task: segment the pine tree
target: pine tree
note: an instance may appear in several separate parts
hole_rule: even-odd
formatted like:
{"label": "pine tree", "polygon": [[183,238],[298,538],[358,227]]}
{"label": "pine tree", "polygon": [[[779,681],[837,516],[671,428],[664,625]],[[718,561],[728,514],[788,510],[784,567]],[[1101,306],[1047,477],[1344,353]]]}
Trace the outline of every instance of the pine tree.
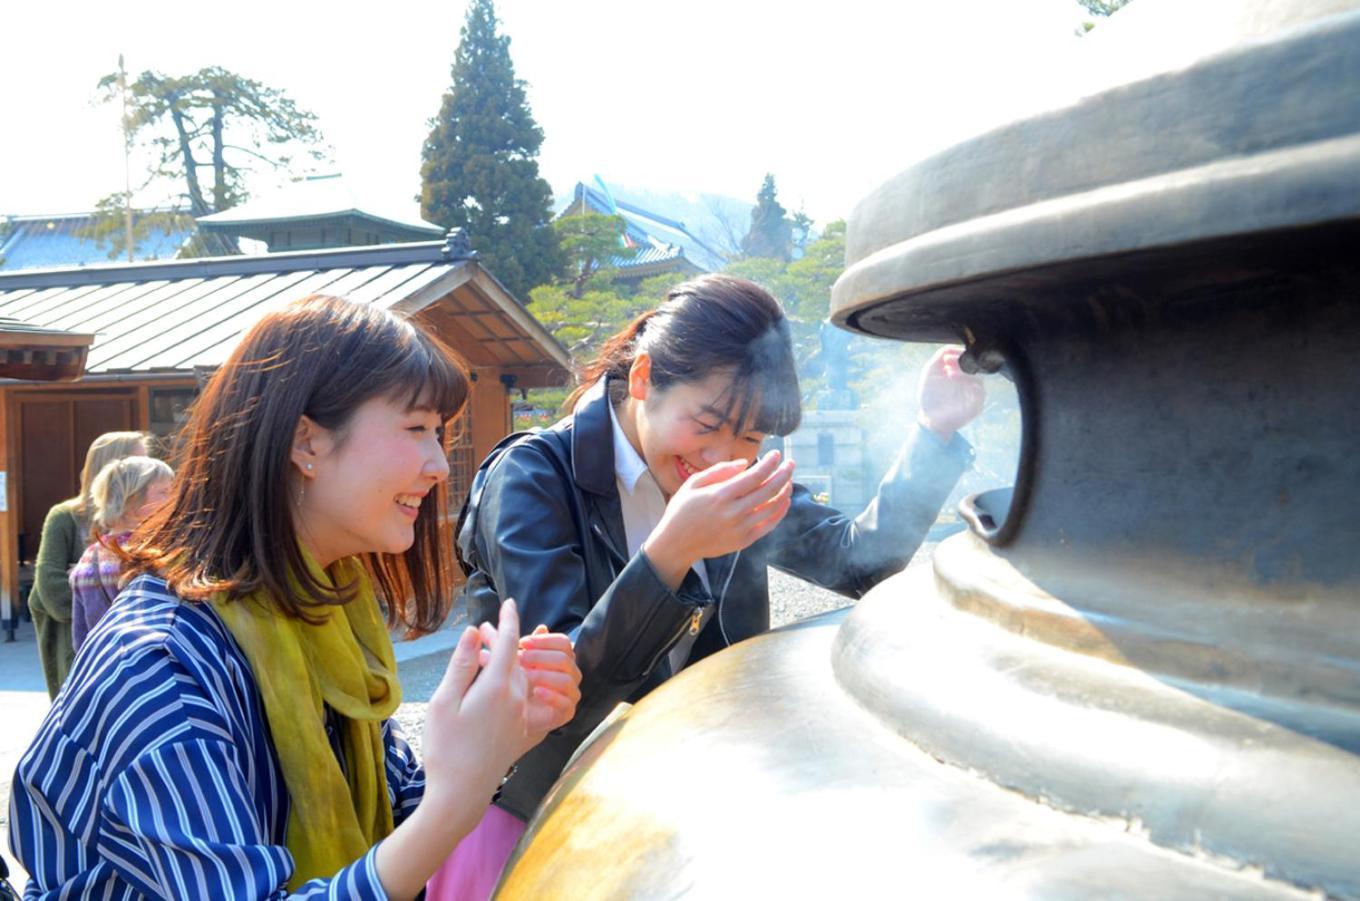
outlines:
{"label": "pine tree", "polygon": [[[215,65],[186,75],[172,76],[145,70],[130,84],[121,69],[102,77],[98,84],[102,100],[125,105],[125,141],[149,147],[154,155],[143,188],[166,181],[179,182],[183,191],[180,208],[140,219],[133,231],[145,236],[151,227],[168,231],[192,226],[192,218],[229,209],[247,198],[246,182],[251,173],[265,166],[277,172],[297,171],[298,153],[317,163],[327,158],[315,115],[300,107],[282,91]],[[124,210],[130,199],[127,192],[118,192],[99,200],[98,217],[85,235],[114,245],[114,256],[126,249]],[[240,253],[234,238],[200,231],[179,253],[189,257]],[[134,244],[142,239],[134,233]]]}
{"label": "pine tree", "polygon": [[583,210],[558,218],[553,224],[563,252],[568,261],[568,280],[572,283],[571,292],[573,297],[580,300],[590,283],[603,273],[611,271],[617,262],[630,259],[637,254],[639,248],[625,240],[627,224],[622,216],[603,214]]}
{"label": "pine tree", "polygon": [[[1129,0],[1078,0],[1078,3],[1094,16],[1102,18],[1107,18],[1128,4]],[[1091,31],[1095,26],[1095,22],[1088,20],[1082,23],[1075,31],[1076,36],[1083,36]]]}
{"label": "pine tree", "polygon": [[786,210],[778,202],[774,177],[767,173],[757,197],[757,202],[751,213],[751,227],[741,243],[742,253],[748,257],[771,258],[787,262],[791,259],[792,243],[792,225],[786,215]]}
{"label": "pine tree", "polygon": [[527,298],[532,287],[546,283],[562,272],[565,262],[555,231],[550,227],[551,188],[539,174],[536,158],[544,137],[533,117],[526,99],[524,82],[516,78],[509,50],[510,37],[498,33],[493,0],[471,0],[452,68],[452,87],[444,95],[441,108],[422,150],[422,211],[425,218],[444,227],[463,227],[488,270],[518,297]]}

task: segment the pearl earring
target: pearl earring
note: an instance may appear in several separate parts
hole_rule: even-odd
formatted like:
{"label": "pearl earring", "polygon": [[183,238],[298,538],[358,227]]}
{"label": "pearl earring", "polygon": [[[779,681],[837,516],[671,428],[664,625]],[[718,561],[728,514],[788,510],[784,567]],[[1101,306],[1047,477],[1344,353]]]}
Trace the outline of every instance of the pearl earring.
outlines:
{"label": "pearl earring", "polygon": [[[299,493],[297,501],[297,506],[301,508],[305,495],[306,479],[299,485]],[[309,462],[305,464],[305,469],[310,473],[313,469],[313,464]]]}

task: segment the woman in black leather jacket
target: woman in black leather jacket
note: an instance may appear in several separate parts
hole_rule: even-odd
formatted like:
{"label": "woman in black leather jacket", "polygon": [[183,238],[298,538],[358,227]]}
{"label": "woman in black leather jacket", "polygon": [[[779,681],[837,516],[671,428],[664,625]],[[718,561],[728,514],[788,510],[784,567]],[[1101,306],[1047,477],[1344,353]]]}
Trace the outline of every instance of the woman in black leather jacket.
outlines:
{"label": "woman in black leather jacket", "polygon": [[635,701],[685,665],[769,628],[768,565],[854,598],[907,564],[972,455],[969,445],[953,433],[981,410],[982,383],[957,369],[958,348],[940,352],[923,373],[921,427],[909,438],[866,510],[853,519],[817,502],[791,479],[794,465],[774,452],[756,460],[763,438],[790,433],[800,421],[799,394],[788,323],[778,303],[757,284],[712,274],[678,286],[659,308],[642,316],[608,342],[568,404],[574,412],[549,429],[510,437],[491,453],[475,477],[457,541],[469,579],[465,589],[470,619],[481,622],[507,596],[518,601],[526,627],[539,623],[572,636],[583,678],[576,718],[523,758],[497,804],[523,821],[531,815],[579,743],[620,701]]}

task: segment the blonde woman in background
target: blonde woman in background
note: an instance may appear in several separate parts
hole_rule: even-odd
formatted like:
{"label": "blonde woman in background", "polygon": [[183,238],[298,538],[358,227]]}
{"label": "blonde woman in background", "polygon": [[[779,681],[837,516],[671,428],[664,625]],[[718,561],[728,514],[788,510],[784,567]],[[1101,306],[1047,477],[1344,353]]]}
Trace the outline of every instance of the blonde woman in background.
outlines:
{"label": "blonde woman in background", "polygon": [[141,522],[168,499],[174,471],[163,461],[146,456],[130,456],[110,463],[100,471],[92,486],[93,513],[91,519],[92,540],[69,577],[72,599],[72,636],[74,649],[78,651],[88,633],[111,606],[119,593],[123,561],[116,548],[121,548]]}
{"label": "blonde woman in background", "polygon": [[49,696],[55,698],[70,669],[74,654],[71,625],[72,596],[69,581],[69,571],[80,559],[89,541],[90,516],[93,510],[91,492],[94,477],[110,462],[132,455],[145,456],[148,451],[147,436],[141,432],[110,432],[100,436],[90,445],[81,475],[80,490],[77,496],[53,506],[45,519],[38,548],[34,583],[27,601],[33,618],[40,656]]}

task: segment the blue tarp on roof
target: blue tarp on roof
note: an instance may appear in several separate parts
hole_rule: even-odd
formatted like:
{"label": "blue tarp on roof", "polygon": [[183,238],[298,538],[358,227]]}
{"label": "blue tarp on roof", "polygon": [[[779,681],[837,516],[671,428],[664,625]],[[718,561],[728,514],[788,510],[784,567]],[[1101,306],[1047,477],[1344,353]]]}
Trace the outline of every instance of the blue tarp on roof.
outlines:
{"label": "blue tarp on roof", "polygon": [[[0,244],[0,270],[7,271],[38,268],[59,268],[109,264],[111,246],[81,235],[80,230],[89,227],[95,218],[90,214],[13,217],[9,219],[10,231]],[[174,258],[179,249],[192,234],[191,229],[173,231],[168,234],[159,229],[155,229],[135,247],[134,256],[139,261]]]}

